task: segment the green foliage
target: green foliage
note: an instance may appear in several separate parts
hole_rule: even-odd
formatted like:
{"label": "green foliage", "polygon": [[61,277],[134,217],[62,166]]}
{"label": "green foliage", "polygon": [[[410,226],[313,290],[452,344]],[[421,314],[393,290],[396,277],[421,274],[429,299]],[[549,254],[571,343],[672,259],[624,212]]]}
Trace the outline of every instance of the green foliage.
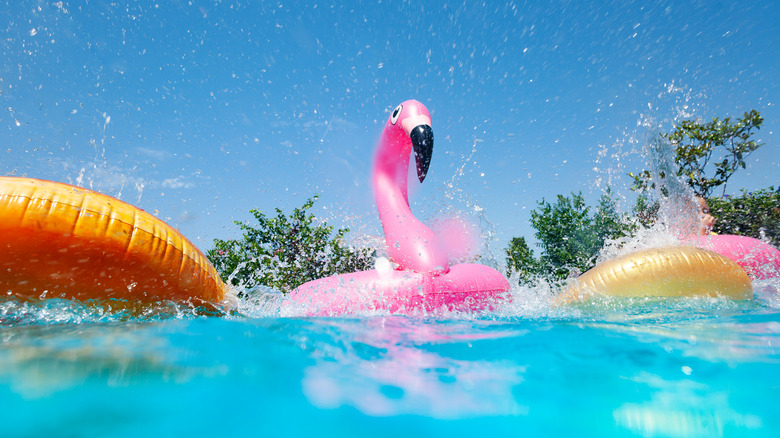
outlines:
{"label": "green foliage", "polygon": [[521,283],[529,283],[534,277],[540,273],[540,268],[539,263],[534,257],[533,252],[528,246],[524,237],[513,237],[509,243],[509,247],[505,249],[506,254],[507,278],[514,272],[518,273]]}
{"label": "green foliage", "polygon": [[269,217],[255,209],[250,211],[257,221],[256,226],[235,222],[244,232],[242,238],[237,240],[214,240],[215,247],[207,252],[207,256],[214,265],[224,281],[249,289],[259,286],[266,286],[287,292],[308,281],[332,275],[368,269],[373,267],[373,252],[368,250],[355,251],[344,244],[343,239],[349,229],[339,229],[332,238],[333,227],[325,223],[314,224],[315,216],[309,212],[318,196],[306,200],[302,207],[295,209],[289,217],[277,208],[275,217]]}
{"label": "green foliage", "polygon": [[594,255],[601,249],[606,241],[610,239],[614,239],[630,235],[636,230],[636,226],[629,220],[629,215],[617,211],[617,201],[613,196],[611,189],[608,187],[604,194],[600,197],[593,221],[593,230],[596,235],[596,251]]}
{"label": "green foliage", "polygon": [[660,203],[658,200],[650,201],[646,195],[643,193],[637,197],[636,202],[632,210],[634,215],[641,226],[648,228],[654,223],[655,223],[658,217],[658,212],[660,208]]}
{"label": "green foliage", "polygon": [[[678,167],[676,174],[703,197],[708,198],[716,187],[723,186],[724,195],[727,182],[737,169],[746,167],[745,158],[762,145],[749,138],[760,128],[764,120],[756,110],[751,110],[732,123],[730,116],[722,120],[715,118],[710,122],[704,123],[693,120],[684,120],[670,133],[661,135],[675,146],[675,161]],[[654,187],[653,176],[650,171],[644,170],[636,174],[628,173],[634,180],[634,189],[643,190]],[[665,172],[661,171],[657,175],[660,179],[667,178]]]}
{"label": "green foliage", "polygon": [[712,198],[708,200],[711,213],[717,220],[712,230],[719,234],[730,234],[748,236],[756,238],[768,238],[775,247],[780,246],[780,189],[771,188],[750,192],[743,190],[739,196],[727,196],[720,198]]}
{"label": "green foliage", "polygon": [[552,277],[564,280],[572,269],[582,272],[587,269],[591,258],[598,249],[596,245],[596,236],[594,232],[590,210],[581,194],[574,194],[570,197],[558,195],[556,204],[551,204],[543,200],[538,203],[538,210],[531,211],[531,224],[536,230],[535,236],[539,241],[539,247],[543,249],[539,260],[544,267],[552,270]]}
{"label": "green foliage", "polygon": [[521,273],[521,279],[526,281],[531,276],[542,273],[552,280],[564,280],[573,273],[581,273],[594,266],[596,257],[606,240],[625,236],[634,231],[635,226],[628,221],[628,215],[619,213],[612,192],[608,189],[601,197],[595,209],[587,206],[581,193],[574,194],[570,197],[558,195],[555,205],[543,200],[539,202],[538,209],[531,212],[531,223],[536,231],[535,236],[538,240],[542,252],[538,260],[534,259],[523,238],[513,238],[506,252],[508,268]]}

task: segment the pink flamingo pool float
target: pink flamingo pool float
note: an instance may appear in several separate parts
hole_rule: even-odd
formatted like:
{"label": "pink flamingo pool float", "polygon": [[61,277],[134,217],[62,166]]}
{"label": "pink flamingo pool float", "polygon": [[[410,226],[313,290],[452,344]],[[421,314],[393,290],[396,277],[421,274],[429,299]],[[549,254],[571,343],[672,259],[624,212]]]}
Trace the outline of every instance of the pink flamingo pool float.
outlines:
{"label": "pink flamingo pool float", "polygon": [[407,182],[410,155],[413,148],[419,181],[423,182],[430,164],[433,147],[433,137],[430,114],[424,105],[414,100],[408,100],[395,108],[385,126],[377,151],[373,175],[375,196],[390,260],[396,267],[389,263],[372,270],[329,277],[305,283],[290,293],[290,302],[306,307],[306,313],[316,315],[334,315],[358,311],[382,310],[397,313],[414,313],[441,309],[453,311],[473,311],[488,308],[495,302],[504,298],[509,286],[507,279],[497,271],[484,265],[463,263],[451,266],[445,245],[433,231],[414,217],[408,203]]}

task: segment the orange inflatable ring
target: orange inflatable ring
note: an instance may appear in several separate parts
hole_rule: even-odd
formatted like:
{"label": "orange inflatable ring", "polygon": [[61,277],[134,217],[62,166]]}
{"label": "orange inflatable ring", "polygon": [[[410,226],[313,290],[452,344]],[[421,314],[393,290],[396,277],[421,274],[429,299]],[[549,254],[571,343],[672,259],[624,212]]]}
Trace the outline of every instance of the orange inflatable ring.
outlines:
{"label": "orange inflatable ring", "polygon": [[2,294],[24,298],[59,298],[83,300],[116,298],[147,303],[165,300],[218,303],[225,297],[225,286],[215,269],[201,251],[174,229],[149,213],[111,197],[89,190],[61,183],[18,177],[0,177],[0,289]]}
{"label": "orange inflatable ring", "polygon": [[671,297],[694,296],[722,296],[737,300],[747,300],[753,297],[752,285],[747,273],[735,262],[715,252],[694,247],[682,246],[657,248],[635,252],[601,263],[578,277],[560,297],[561,302],[580,301],[596,294],[618,297]]}

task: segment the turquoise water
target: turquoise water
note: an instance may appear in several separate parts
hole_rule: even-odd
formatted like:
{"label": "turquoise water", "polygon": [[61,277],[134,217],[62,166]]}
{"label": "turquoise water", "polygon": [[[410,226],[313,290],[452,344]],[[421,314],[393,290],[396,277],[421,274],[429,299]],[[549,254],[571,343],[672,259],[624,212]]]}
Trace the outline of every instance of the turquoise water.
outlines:
{"label": "turquoise water", "polygon": [[[639,150],[646,139],[686,118],[736,117],[755,107],[766,119],[757,142],[765,143],[727,185],[733,191],[777,186],[777,157],[780,8],[771,2],[636,1],[578,2],[470,2],[347,1],[334,3],[238,1],[134,2],[0,1],[0,54],[2,175],[20,175],[78,184],[121,198],[167,221],[205,251],[214,239],[238,238],[233,222],[251,220],[249,209],[290,211],[320,192],[318,218],[357,236],[381,235],[369,184],[375,142],[392,108],[406,98],[420,99],[433,111],[437,150],[426,185],[412,184],[414,211],[427,218],[447,211],[474,212],[500,246],[516,236],[533,236],[530,213],[538,201],[581,189],[592,204],[607,186],[627,192],[627,173],[649,167]],[[514,290],[514,302],[479,315],[353,315],[342,318],[311,318],[279,312],[275,297],[242,304],[233,315],[208,315],[174,304],[129,311],[121,303],[25,302],[0,297],[0,437],[293,436],[339,437],[626,436],[780,436],[779,379],[780,283],[758,285],[756,301],[738,303],[720,299],[611,300],[566,307],[554,307],[545,287]]]}
{"label": "turquoise water", "polygon": [[516,290],[514,302],[480,315],[359,315],[341,318],[279,317],[267,306],[247,304],[241,313],[219,317],[193,315],[192,309],[174,306],[132,314],[71,302],[0,302],[0,421],[3,437],[72,436],[306,436],[479,436],[487,433],[514,436],[776,436],[780,428],[780,365],[780,307],[774,285],[767,285],[748,303],[722,299],[610,300],[556,308],[541,291]]}

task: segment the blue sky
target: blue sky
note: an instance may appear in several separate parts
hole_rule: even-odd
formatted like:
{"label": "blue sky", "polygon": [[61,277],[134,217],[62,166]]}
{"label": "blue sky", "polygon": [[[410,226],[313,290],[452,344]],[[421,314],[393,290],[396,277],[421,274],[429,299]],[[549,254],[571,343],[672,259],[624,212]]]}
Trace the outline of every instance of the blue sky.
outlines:
{"label": "blue sky", "polygon": [[412,208],[422,219],[453,211],[463,212],[496,233],[490,248],[497,254],[512,236],[533,236],[528,220],[537,201],[578,190],[594,201],[608,184],[629,197],[627,172],[644,167],[641,149],[648,136],[685,117],[739,116],[754,107],[767,119],[756,137],[766,145],[748,158],[749,168],[734,176],[729,191],[780,185],[780,153],[777,146],[780,87],[780,7],[775,3],[690,1],[632,2],[425,2],[385,1],[328,3],[190,1],[131,2],[5,1],[0,9],[1,173],[75,183],[115,195],[165,219],[205,251],[214,239],[238,237],[233,220],[248,221],[251,207],[271,213],[276,206],[289,211],[317,192],[322,195],[315,207],[318,218],[352,229],[352,236],[380,234],[369,181],[375,143],[392,107],[411,97],[421,101],[431,110],[436,141],[433,161],[425,184],[412,186]]}

